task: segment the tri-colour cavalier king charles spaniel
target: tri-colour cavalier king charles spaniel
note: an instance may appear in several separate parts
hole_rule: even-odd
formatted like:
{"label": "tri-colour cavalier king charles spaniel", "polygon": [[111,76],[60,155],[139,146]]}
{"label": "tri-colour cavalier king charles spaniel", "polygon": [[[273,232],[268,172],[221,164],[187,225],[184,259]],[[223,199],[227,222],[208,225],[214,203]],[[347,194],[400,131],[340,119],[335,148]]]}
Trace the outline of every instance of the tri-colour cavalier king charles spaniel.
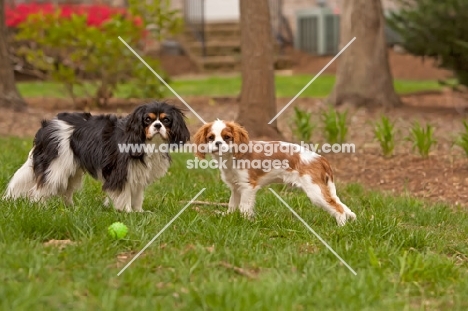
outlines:
{"label": "tri-colour cavalier king charles spaniel", "polygon": [[[250,141],[247,131],[237,123],[218,120],[201,127],[194,136],[194,142],[197,147],[196,157],[204,159],[206,154],[211,154],[213,158],[217,160],[222,180],[232,189],[228,207],[228,213],[232,213],[238,208],[243,215],[249,217],[253,216],[256,192],[263,186],[273,183],[284,183],[299,187],[303,189],[313,204],[320,206],[333,216],[341,227],[349,219],[356,220],[356,215],[337,197],[332,170],[328,161],[320,155],[306,149],[299,145],[276,141],[265,142],[261,141]],[[268,157],[264,150],[275,150]],[[263,168],[259,164],[263,163]]]}
{"label": "tri-colour cavalier king charles spaniel", "polygon": [[[60,113],[51,120],[44,120],[34,139],[33,147],[26,162],[14,175],[7,188],[4,198],[13,198],[26,197],[35,202],[56,195],[62,196],[68,204],[73,204],[73,193],[80,187],[85,172],[103,182],[103,189],[114,204],[115,209],[127,212],[136,211],[141,213],[145,187],[165,175],[170,165],[171,160],[168,152],[159,152],[158,146],[165,144],[183,144],[191,138],[185,122],[183,112],[175,106],[162,102],[152,102],[138,107],[128,116],[121,118],[114,115],[92,115],[88,113]],[[141,147],[145,144],[154,144],[154,149],[158,152],[147,152]],[[130,149],[124,150],[125,145]]]}

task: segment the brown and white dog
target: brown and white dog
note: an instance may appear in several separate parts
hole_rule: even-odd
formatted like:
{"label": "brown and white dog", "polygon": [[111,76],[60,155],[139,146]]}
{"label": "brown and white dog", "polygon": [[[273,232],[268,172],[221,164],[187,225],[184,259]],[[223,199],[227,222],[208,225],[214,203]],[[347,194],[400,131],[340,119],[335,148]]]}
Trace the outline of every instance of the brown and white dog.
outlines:
{"label": "brown and white dog", "polygon": [[243,216],[253,217],[256,192],[263,186],[273,183],[286,183],[303,189],[313,204],[320,206],[333,216],[341,227],[349,219],[356,220],[356,215],[344,204],[340,200],[336,193],[333,174],[332,170],[328,161],[320,155],[295,144],[277,141],[266,142],[262,141],[250,141],[247,131],[237,123],[218,120],[201,127],[194,136],[194,142],[197,148],[196,155],[199,159],[204,159],[206,154],[210,154],[218,163],[222,180],[228,185],[231,190],[228,213],[233,213],[238,207]]}

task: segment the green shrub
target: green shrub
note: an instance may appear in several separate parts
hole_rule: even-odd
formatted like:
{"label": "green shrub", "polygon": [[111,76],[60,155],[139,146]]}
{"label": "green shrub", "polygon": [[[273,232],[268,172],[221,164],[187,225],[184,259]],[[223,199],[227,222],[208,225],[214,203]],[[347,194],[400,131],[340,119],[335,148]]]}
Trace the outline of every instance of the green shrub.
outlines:
{"label": "green shrub", "polygon": [[118,38],[120,36],[157,72],[167,81],[168,77],[162,71],[158,60],[143,56],[141,49],[143,40],[147,38],[146,23],[141,21],[137,22],[132,16],[115,15],[98,26],[90,26],[85,15],[73,15],[69,18],[62,16],[58,11],[54,13],[39,13],[30,15],[26,21],[20,24],[16,37],[16,41],[29,42],[16,51],[38,69],[46,73],[48,78],[63,84],[68,93],[76,104],[77,93],[84,94],[88,100],[97,105],[106,105],[109,98],[113,96],[116,89],[121,84],[131,82],[131,86],[129,96],[134,97],[153,98],[162,97],[163,86],[157,78],[151,72]]}
{"label": "green shrub", "polygon": [[324,128],[324,135],[327,142],[331,144],[338,143],[342,143],[345,141],[348,130],[347,121],[347,111],[341,113],[336,110],[333,106],[330,106],[328,110],[322,110],[321,116]]}
{"label": "green shrub", "polygon": [[381,116],[380,122],[376,122],[374,126],[374,134],[377,141],[379,141],[384,156],[391,156],[393,153],[395,145],[395,141],[394,136],[395,136],[394,129],[394,123],[389,120],[386,116]]}
{"label": "green shrub", "polygon": [[312,112],[308,112],[299,108],[294,107],[294,116],[292,122],[292,126],[291,124],[293,134],[296,139],[306,142],[309,142],[315,128],[315,125],[311,121]]}
{"label": "green shrub", "polygon": [[398,11],[391,13],[388,19],[389,25],[402,37],[403,43],[403,47],[410,53],[419,56],[434,58],[442,68],[448,69],[453,71],[460,84],[468,87],[468,22],[467,24],[468,1],[462,0],[447,0],[443,1],[437,0],[397,0],[399,7]]}
{"label": "green shrub", "polygon": [[406,139],[413,143],[413,150],[417,149],[417,150],[422,157],[428,157],[431,147],[437,143],[433,136],[434,131],[434,127],[429,124],[426,125],[426,128],[422,127],[418,122],[414,122],[410,130],[410,135]]}

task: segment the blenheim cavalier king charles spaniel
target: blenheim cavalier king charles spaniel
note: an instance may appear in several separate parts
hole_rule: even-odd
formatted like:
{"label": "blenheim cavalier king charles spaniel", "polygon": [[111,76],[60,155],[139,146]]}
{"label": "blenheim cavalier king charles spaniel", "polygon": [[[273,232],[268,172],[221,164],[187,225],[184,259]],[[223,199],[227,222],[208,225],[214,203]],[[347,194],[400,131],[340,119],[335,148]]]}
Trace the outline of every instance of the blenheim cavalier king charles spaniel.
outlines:
{"label": "blenheim cavalier king charles spaniel", "polygon": [[[199,159],[204,159],[206,154],[211,154],[213,159],[217,160],[222,180],[228,185],[231,190],[228,213],[232,213],[238,208],[244,216],[250,217],[254,216],[254,207],[256,192],[263,186],[273,183],[286,183],[303,189],[313,204],[320,206],[333,216],[341,227],[348,221],[356,219],[356,215],[337,197],[332,170],[328,161],[323,157],[298,145],[284,142],[274,141],[267,142],[261,141],[250,141],[247,131],[237,123],[218,120],[201,127],[194,136],[194,142],[198,148],[196,154]],[[265,154],[265,150],[275,150],[268,155]]]}

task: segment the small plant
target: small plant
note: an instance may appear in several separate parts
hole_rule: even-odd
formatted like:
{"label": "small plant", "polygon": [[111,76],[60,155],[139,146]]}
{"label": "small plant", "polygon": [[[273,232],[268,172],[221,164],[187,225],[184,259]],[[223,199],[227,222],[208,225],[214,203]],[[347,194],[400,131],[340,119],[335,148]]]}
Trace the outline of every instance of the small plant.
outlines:
{"label": "small plant", "polygon": [[428,157],[431,147],[437,143],[433,136],[434,132],[434,127],[429,124],[427,124],[425,128],[420,125],[419,122],[414,122],[412,127],[410,130],[410,135],[405,139],[413,143],[412,150],[417,149],[420,155],[425,158]]}
{"label": "small plant", "polygon": [[394,123],[389,120],[386,116],[381,116],[380,122],[376,122],[374,128],[374,133],[375,137],[379,142],[383,152],[384,156],[391,156],[393,153],[395,145],[394,136],[395,136],[394,129]]}
{"label": "small plant", "polygon": [[347,122],[347,111],[341,113],[335,110],[331,105],[328,110],[324,110],[321,115],[324,126],[325,137],[328,143],[332,144],[337,143],[344,143],[348,131]]}
{"label": "small plant", "polygon": [[294,116],[292,122],[292,131],[294,136],[298,139],[305,142],[309,142],[313,132],[315,128],[315,126],[310,120],[313,112],[308,112],[299,108],[294,107]]}
{"label": "small plant", "polygon": [[468,120],[464,120],[463,123],[465,131],[459,134],[461,135],[455,140],[454,144],[462,148],[464,151],[467,157],[468,157]]}

